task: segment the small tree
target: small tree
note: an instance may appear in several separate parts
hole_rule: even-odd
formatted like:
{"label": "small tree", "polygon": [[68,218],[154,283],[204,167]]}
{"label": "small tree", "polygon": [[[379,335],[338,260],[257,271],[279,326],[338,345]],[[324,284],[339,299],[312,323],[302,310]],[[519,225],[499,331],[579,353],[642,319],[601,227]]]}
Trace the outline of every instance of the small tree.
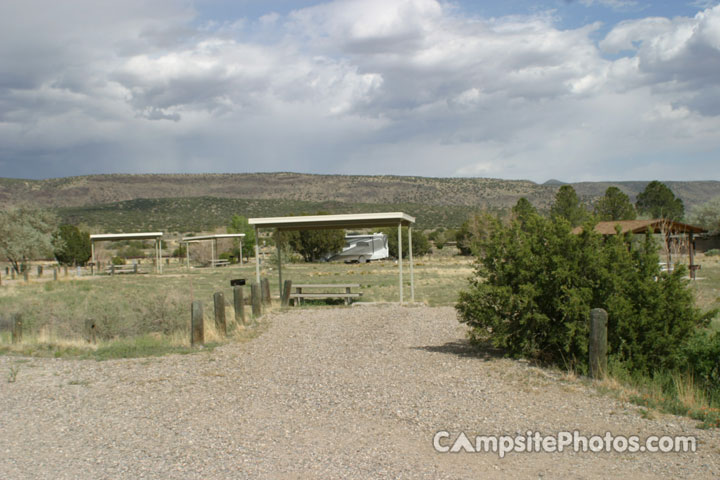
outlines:
{"label": "small tree", "polygon": [[636,206],[639,213],[644,215],[648,215],[652,218],[662,218],[672,220],[681,220],[684,215],[684,205],[681,199],[676,197],[670,188],[663,183],[658,181],[652,181],[646,187],[637,197]]}
{"label": "small tree", "polygon": [[575,227],[583,223],[587,217],[587,212],[581,203],[574,188],[570,185],[563,185],[556,194],[554,203],[551,209],[551,216],[563,218],[569,222],[571,226]]}
{"label": "small tree", "polygon": [[529,219],[537,215],[538,213],[534,206],[525,198],[521,197],[516,204],[512,209],[512,215],[514,219],[518,220],[521,224],[525,224]]}
{"label": "small tree", "polygon": [[[462,255],[477,255],[481,249],[480,244],[481,240],[487,237],[490,231],[494,229],[494,224],[499,219],[486,211],[482,211],[471,215],[462,225],[456,234],[457,247]],[[517,203],[521,203],[521,209],[527,206],[521,200]],[[534,210],[530,204],[530,209]]]}
{"label": "small tree", "polygon": [[[254,228],[249,224],[247,218],[239,215],[233,215],[229,223],[226,228],[228,233],[241,233],[246,235],[242,239],[243,247],[243,251],[247,253],[248,256],[254,256],[254,252],[256,240]],[[239,240],[235,244],[239,256]]]}
{"label": "small tree", "polygon": [[56,219],[53,215],[46,211],[21,207],[0,211],[0,256],[6,257],[16,272],[20,271],[19,264],[30,259],[41,257],[51,257],[54,249],[62,247],[62,241],[59,237],[53,238],[56,227]]}
{"label": "small tree", "polygon": [[287,238],[288,244],[308,262],[316,261],[327,255],[341,250],[345,243],[345,234],[343,229],[320,229],[318,230],[304,230],[288,232],[284,232]]}
{"label": "small tree", "polygon": [[[273,233],[272,240],[279,248],[284,249],[287,245],[301,255],[306,262],[311,262],[316,261],[332,253],[340,251],[345,244],[345,232],[341,229],[318,229],[316,230],[282,231],[277,230]],[[328,212],[318,212],[314,215],[326,215]],[[301,215],[307,215],[306,212]]]}
{"label": "small tree", "polygon": [[694,206],[691,212],[690,219],[691,223],[696,224],[704,228],[713,233],[720,232],[720,195],[703,204]]}
{"label": "small tree", "polygon": [[598,200],[595,206],[595,214],[600,221],[609,221],[632,220],[636,219],[636,212],[634,207],[631,203],[628,196],[616,187],[612,186],[608,187],[603,197]]}
{"label": "small tree", "polygon": [[55,244],[61,245],[55,249],[55,256],[59,263],[66,265],[84,265],[91,257],[91,243],[89,233],[80,230],[74,225],[65,224],[60,226],[58,230],[55,234]]}
{"label": "small tree", "polygon": [[[418,256],[426,255],[430,250],[430,243],[424,233],[417,229],[413,229],[412,233],[413,255]],[[398,258],[398,230],[396,226],[391,228],[382,229],[382,233],[386,234],[388,238],[388,247],[390,256]],[[408,258],[409,254],[408,241],[408,227],[402,227],[403,243],[403,258]]]}

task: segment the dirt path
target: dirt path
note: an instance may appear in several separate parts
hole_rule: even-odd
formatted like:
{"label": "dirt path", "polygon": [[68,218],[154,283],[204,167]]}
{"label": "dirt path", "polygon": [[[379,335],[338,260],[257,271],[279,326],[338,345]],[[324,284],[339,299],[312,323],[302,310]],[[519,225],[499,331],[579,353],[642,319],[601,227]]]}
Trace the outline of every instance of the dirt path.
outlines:
{"label": "dirt path", "polygon": [[[42,478],[430,478],[602,478],[621,474],[632,478],[682,477],[709,478],[720,476],[720,433],[695,429],[696,421],[670,416],[644,420],[633,406],[623,405],[584,386],[520,362],[473,354],[463,341],[463,331],[450,308],[359,307],[293,311],[272,317],[271,329],[250,343],[226,346],[208,354],[104,362],[34,359],[21,364],[16,383],[7,383],[5,377],[18,358],[0,356],[0,479]],[[492,453],[436,453],[432,443],[435,432],[446,429],[454,439],[462,430],[470,435],[525,434],[528,430],[548,434],[579,429],[580,434],[695,435],[699,444],[697,453],[511,453],[503,459]]]}

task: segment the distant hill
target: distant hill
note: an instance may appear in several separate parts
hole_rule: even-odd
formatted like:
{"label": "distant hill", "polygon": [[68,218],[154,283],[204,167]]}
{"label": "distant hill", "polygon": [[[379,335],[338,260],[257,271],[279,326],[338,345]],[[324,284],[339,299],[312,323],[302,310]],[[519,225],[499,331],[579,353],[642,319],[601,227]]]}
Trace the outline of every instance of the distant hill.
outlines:
{"label": "distant hill", "polygon": [[556,179],[550,179],[543,183],[544,186],[559,186],[566,185],[566,183]]}
{"label": "distant hill", "polygon": [[[54,209],[65,219],[106,228],[136,230],[150,228],[168,231],[198,231],[225,224],[228,217],[234,213],[250,216],[294,214],[322,210],[334,213],[347,212],[403,210],[417,217],[422,227],[458,226],[469,212],[481,209],[500,210],[509,208],[521,197],[525,197],[542,211],[548,209],[561,182],[554,179],[542,185],[527,180],[506,180],[483,178],[442,178],[387,176],[316,175],[292,173],[257,173],[253,174],[96,175],[42,180],[0,179],[0,201],[4,205],[24,204]],[[685,202],[686,208],[720,195],[720,182],[716,181],[664,182]],[[590,203],[603,194],[607,186],[617,186],[633,199],[649,182],[592,182],[570,183],[584,201]]]}

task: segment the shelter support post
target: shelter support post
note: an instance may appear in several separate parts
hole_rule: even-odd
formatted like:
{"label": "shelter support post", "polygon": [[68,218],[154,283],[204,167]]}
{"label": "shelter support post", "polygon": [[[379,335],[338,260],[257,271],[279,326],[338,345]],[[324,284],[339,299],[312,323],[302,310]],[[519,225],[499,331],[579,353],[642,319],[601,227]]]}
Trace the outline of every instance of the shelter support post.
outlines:
{"label": "shelter support post", "polygon": [[276,246],[278,263],[279,288],[279,293],[281,300],[282,298],[283,286],[282,267],[281,248],[280,242],[276,242]]}
{"label": "shelter support post", "polygon": [[402,223],[398,223],[398,254],[399,276],[399,301],[401,305],[403,302],[403,275],[402,252]]}
{"label": "shelter support post", "polygon": [[408,235],[409,260],[410,266],[410,275],[411,297],[411,303],[414,303],[415,299],[414,292],[414,281],[413,260],[412,237],[412,226],[409,226],[408,229],[409,234]]}
{"label": "shelter support post", "polygon": [[214,268],[215,266],[215,254],[217,242],[216,238],[211,241],[211,267]]}
{"label": "shelter support post", "polygon": [[244,265],[243,264],[243,256],[242,245],[242,241],[243,240],[239,239],[239,258],[240,266]]}
{"label": "shelter support post", "polygon": [[188,270],[190,269],[190,265],[189,248],[189,242],[185,242],[186,248],[186,266]]}
{"label": "shelter support post", "polygon": [[163,272],[163,260],[164,260],[162,251],[163,249],[162,239],[160,238],[158,241],[159,249],[158,247],[159,261],[159,273],[162,274]]}
{"label": "shelter support post", "polygon": [[[94,264],[96,263],[94,241],[95,240],[91,241],[91,253],[92,263]],[[94,273],[94,268],[93,270],[93,275]]]}
{"label": "shelter support post", "polygon": [[259,248],[259,242],[258,229],[256,225],[255,228],[255,252],[256,274],[256,281],[259,286],[260,282],[260,266],[259,261],[260,263]]}
{"label": "shelter support post", "polygon": [[688,244],[689,264],[690,278],[694,280],[696,279],[696,271],[694,267],[694,236],[692,232],[688,232]]}

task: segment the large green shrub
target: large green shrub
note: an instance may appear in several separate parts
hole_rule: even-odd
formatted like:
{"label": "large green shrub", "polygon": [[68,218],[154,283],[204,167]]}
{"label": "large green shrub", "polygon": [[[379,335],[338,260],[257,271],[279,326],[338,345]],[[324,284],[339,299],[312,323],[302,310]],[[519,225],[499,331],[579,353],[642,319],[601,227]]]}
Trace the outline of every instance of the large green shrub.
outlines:
{"label": "large green shrub", "polygon": [[701,331],[692,337],[685,347],[684,355],[687,360],[687,364],[696,381],[704,388],[715,390],[717,395],[720,395],[720,332],[713,332]]}
{"label": "large green shrub", "polygon": [[54,237],[60,239],[54,252],[55,256],[60,263],[66,265],[84,265],[91,257],[91,245],[89,233],[80,230],[74,225],[65,224],[60,226]]}
{"label": "large green shrub", "polygon": [[683,345],[697,326],[707,321],[708,315],[701,314],[684,279],[685,273],[681,268],[670,274],[660,272],[654,239],[648,234],[643,241],[634,243],[631,236],[616,235],[603,238],[586,225],[582,234],[572,234],[570,224],[559,216],[547,220],[532,212],[505,225],[496,220],[485,239],[480,240],[478,251],[482,253],[468,289],[462,292],[457,307],[460,321],[470,325],[473,339],[487,339],[513,356],[527,356],[585,372],[587,367],[588,316],[591,308],[604,308],[609,312],[608,331],[609,355],[632,371],[647,373],[659,368],[674,368],[681,362]]}

